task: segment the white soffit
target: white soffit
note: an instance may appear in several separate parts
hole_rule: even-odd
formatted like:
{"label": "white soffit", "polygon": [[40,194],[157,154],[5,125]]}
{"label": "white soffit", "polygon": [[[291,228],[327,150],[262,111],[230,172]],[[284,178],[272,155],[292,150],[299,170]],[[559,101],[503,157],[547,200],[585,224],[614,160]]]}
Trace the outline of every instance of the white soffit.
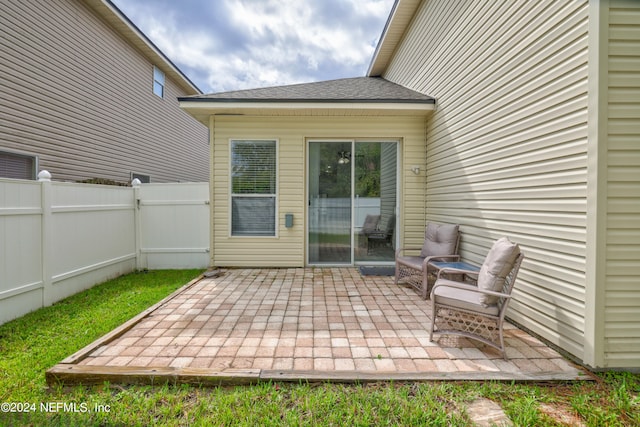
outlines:
{"label": "white soffit", "polygon": [[415,14],[422,0],[396,0],[375,51],[367,73],[369,77],[381,76],[384,72],[404,34]]}

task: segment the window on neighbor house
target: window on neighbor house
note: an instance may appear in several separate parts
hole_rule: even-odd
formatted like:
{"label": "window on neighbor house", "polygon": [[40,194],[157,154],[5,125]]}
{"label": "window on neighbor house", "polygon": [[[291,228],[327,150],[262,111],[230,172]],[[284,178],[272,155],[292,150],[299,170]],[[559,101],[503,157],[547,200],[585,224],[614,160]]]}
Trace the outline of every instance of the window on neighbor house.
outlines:
{"label": "window on neighbor house", "polygon": [[148,175],[140,174],[132,172],[131,175],[131,181],[133,181],[135,179],[139,179],[141,183],[150,183],[150,176]]}
{"label": "window on neighbor house", "polygon": [[232,140],[230,149],[231,199],[231,236],[276,236],[277,174],[277,140]]}
{"label": "window on neighbor house", "polygon": [[165,74],[158,68],[154,65],[153,72],[153,93],[160,97],[164,99],[165,78]]}
{"label": "window on neighbor house", "polygon": [[33,180],[36,179],[37,166],[37,157],[33,155],[3,151],[0,151],[0,178],[25,179]]}

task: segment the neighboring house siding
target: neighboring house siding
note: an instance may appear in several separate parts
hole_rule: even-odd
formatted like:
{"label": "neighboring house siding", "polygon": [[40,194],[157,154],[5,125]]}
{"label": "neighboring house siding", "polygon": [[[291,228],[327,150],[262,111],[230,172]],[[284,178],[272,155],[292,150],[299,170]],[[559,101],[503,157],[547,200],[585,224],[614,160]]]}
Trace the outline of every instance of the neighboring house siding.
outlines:
{"label": "neighboring house siding", "polygon": [[[307,204],[306,173],[307,139],[339,139],[378,138],[399,139],[403,148],[404,164],[424,163],[424,139],[425,129],[424,118],[402,117],[263,117],[213,116],[210,123],[213,138],[211,198],[214,210],[212,216],[212,265],[227,266],[257,267],[261,266],[276,267],[304,266],[306,249],[306,208]],[[279,156],[278,161],[278,208],[277,237],[230,237],[229,204],[229,139],[278,139]],[[405,200],[399,203],[403,208],[401,214],[401,224],[415,236],[417,231],[424,232],[424,177],[414,176],[405,166],[401,172],[402,186],[405,192]],[[294,213],[294,228],[285,228],[284,217],[286,213]],[[421,245],[422,239],[414,239],[409,243]]]}
{"label": "neighboring house siding", "polygon": [[609,13],[608,85],[609,89],[608,119],[607,229],[606,256],[607,260],[605,310],[605,366],[636,368],[640,347],[640,287],[638,281],[640,274],[640,81],[640,3],[630,1],[612,1]]}
{"label": "neighboring house siding", "polygon": [[150,176],[152,182],[208,180],[208,158],[207,129],[179,108],[177,97],[188,95],[167,76],[164,100],[152,93],[153,64],[80,1],[22,1],[0,0],[0,115],[0,149],[16,150],[38,156],[40,169],[48,169],[56,180],[79,180],[91,178],[104,178],[124,182],[129,182],[131,172]]}
{"label": "neighboring house siding", "polygon": [[464,259],[480,264],[495,239],[505,235],[519,243],[526,255],[516,286],[508,314],[510,318],[580,358],[584,350],[585,304],[587,142],[587,63],[588,3],[583,1],[507,2],[445,1],[424,1],[382,77],[437,98],[437,109],[428,123],[427,142],[427,220],[460,223],[463,234],[461,251]]}

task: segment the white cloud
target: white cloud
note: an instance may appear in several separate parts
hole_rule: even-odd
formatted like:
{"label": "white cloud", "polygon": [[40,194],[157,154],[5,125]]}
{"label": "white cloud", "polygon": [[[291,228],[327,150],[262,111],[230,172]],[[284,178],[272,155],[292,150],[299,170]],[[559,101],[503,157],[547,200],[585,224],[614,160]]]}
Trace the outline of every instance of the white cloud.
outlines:
{"label": "white cloud", "polygon": [[392,4],[394,0],[217,0],[191,0],[176,2],[169,0],[113,0],[117,5],[204,93],[306,82],[364,75]]}

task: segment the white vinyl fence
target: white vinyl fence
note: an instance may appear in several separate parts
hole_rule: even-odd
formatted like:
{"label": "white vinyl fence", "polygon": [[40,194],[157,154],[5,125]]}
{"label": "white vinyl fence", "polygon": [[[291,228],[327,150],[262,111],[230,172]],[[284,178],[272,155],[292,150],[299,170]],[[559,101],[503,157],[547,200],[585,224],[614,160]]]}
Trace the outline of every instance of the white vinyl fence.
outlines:
{"label": "white vinyl fence", "polygon": [[209,183],[144,184],[133,187],[122,187],[56,182],[52,182],[48,173],[42,172],[38,181],[0,179],[0,324],[34,310],[46,306],[103,281],[139,269],[207,268],[209,262]]}

